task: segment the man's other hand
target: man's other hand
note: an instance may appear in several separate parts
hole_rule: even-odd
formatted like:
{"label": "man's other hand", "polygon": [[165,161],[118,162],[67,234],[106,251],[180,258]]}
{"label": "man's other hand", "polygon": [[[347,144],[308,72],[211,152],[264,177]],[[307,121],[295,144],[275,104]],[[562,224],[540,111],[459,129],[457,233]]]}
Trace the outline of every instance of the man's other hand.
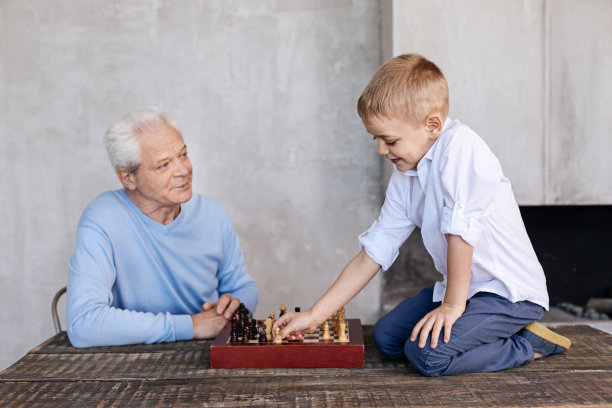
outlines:
{"label": "man's other hand", "polygon": [[227,320],[231,319],[232,315],[238,308],[240,304],[240,299],[237,298],[228,293],[221,296],[216,302],[207,302],[203,304],[202,308],[205,312],[210,310],[214,310],[217,315],[222,316]]}
{"label": "man's other hand", "polygon": [[208,339],[216,337],[229,320],[222,315],[217,314],[215,309],[211,307],[211,309],[195,314],[191,316],[193,324],[194,339]]}

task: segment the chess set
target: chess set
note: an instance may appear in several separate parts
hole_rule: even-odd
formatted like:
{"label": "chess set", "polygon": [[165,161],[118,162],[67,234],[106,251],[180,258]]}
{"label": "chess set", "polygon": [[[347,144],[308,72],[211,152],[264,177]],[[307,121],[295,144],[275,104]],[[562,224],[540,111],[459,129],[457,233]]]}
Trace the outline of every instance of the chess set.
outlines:
{"label": "chess set", "polygon": [[[334,314],[313,333],[304,334],[302,340],[276,339],[271,331],[274,320],[274,312],[264,321],[249,318],[248,312],[242,304],[214,341],[210,349],[211,368],[335,368],[364,367],[364,344],[360,319],[344,319],[344,308]],[[280,309],[280,316],[287,310],[283,304]]]}

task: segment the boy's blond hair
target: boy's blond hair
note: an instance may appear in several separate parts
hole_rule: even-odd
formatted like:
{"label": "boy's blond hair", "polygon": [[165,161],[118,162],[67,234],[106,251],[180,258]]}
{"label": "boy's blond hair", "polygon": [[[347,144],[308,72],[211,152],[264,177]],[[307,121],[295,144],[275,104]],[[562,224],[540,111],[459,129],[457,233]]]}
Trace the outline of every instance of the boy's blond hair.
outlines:
{"label": "boy's blond hair", "polygon": [[372,118],[383,118],[391,116],[401,117],[414,124],[421,124],[430,113],[439,113],[445,118],[448,113],[449,103],[448,85],[442,71],[432,62],[417,54],[403,54],[395,57],[385,62],[376,72],[358,100],[358,113],[365,123]]}

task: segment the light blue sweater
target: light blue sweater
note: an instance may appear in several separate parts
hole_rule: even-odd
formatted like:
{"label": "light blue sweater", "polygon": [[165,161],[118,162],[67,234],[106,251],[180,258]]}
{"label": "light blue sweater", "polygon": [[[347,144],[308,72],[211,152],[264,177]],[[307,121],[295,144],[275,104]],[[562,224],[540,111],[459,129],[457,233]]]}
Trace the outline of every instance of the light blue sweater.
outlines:
{"label": "light blue sweater", "polygon": [[229,293],[241,300],[250,311],[254,312],[258,297],[258,289],[245,267],[238,239],[229,216],[223,207],[216,201],[194,194],[189,202],[182,204],[181,211],[175,220],[167,225],[160,224],[143,214],[122,189],[103,193],[86,208],[78,225],[76,247],[69,263],[70,272],[67,296],[67,321],[69,338],[75,347],[164,342],[193,339],[193,329],[191,315],[202,311],[202,303],[216,301],[221,294]]}

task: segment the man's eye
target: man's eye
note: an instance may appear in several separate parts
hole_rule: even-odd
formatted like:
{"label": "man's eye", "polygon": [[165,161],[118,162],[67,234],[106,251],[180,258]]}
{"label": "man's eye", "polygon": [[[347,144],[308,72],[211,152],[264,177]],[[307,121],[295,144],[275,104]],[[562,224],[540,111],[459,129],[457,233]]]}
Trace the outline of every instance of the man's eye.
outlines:
{"label": "man's eye", "polygon": [[389,146],[394,146],[396,142],[394,141],[392,142],[386,142],[386,145]]}
{"label": "man's eye", "polygon": [[167,161],[166,163],[161,164],[158,168],[158,169],[162,169],[167,167],[168,165]]}

